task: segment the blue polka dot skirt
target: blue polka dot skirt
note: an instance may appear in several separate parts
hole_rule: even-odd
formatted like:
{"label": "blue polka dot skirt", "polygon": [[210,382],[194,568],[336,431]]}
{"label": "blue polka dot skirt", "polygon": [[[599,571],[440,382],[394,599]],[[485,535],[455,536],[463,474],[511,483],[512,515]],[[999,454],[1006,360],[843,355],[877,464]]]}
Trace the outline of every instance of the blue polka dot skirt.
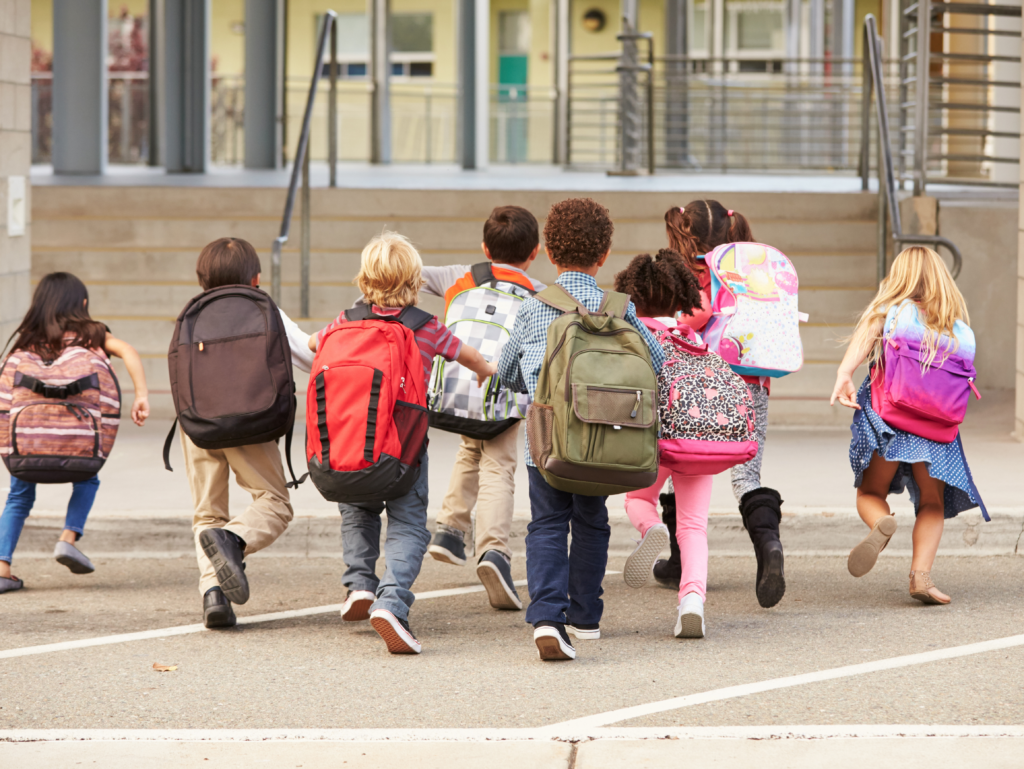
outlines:
{"label": "blue polka dot skirt", "polygon": [[987,520],[988,516],[970,473],[960,439],[948,444],[932,441],[889,426],[871,407],[871,384],[868,376],[861,387],[856,398],[862,410],[855,412],[851,428],[852,438],[849,455],[855,478],[854,487],[860,487],[865,470],[876,452],[885,460],[901,462],[890,487],[889,494],[899,494],[908,489],[917,514],[920,493],[912,473],[912,464],[925,462],[930,476],[945,482],[944,503],[944,517],[949,519],[964,511],[980,506]]}

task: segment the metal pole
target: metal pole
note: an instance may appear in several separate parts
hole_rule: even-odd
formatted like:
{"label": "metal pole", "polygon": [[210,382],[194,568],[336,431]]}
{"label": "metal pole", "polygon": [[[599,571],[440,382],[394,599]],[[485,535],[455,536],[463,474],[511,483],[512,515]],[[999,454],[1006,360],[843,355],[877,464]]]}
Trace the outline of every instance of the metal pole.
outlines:
{"label": "metal pole", "polygon": [[914,171],[913,194],[919,196],[924,194],[926,184],[929,106],[928,102],[930,57],[931,0],[918,0],[917,21],[915,79],[915,92]]}
{"label": "metal pole", "polygon": [[861,126],[859,171],[860,171],[862,192],[869,190],[870,125],[872,77],[871,68],[868,64],[870,46],[869,31],[867,24],[864,29],[863,41],[864,53],[864,60],[862,79]]}
{"label": "metal pole", "polygon": [[877,258],[876,278],[879,283],[885,278],[887,271],[887,204],[887,191],[883,176],[881,159],[879,157],[879,170],[878,179],[879,183],[878,198],[878,218],[877,245],[878,249]]}
{"label": "metal pole", "polygon": [[[337,37],[337,23],[332,23],[330,37],[331,52],[330,71],[330,81],[328,115],[328,134],[329,187],[333,188],[337,187],[338,137],[337,73],[338,69],[337,54],[338,50]],[[308,171],[304,171],[305,172],[308,178]]]}
{"label": "metal pole", "polygon": [[555,102],[554,161],[557,165],[568,165],[570,161],[569,121],[570,109],[570,76],[569,72],[570,52],[570,0],[554,0],[554,47],[555,51],[554,64]]}
{"label": "metal pole", "polygon": [[369,0],[370,5],[371,61],[371,138],[370,159],[371,163],[391,163],[391,126],[389,82],[390,78],[390,43],[389,26],[390,4],[389,0]]}
{"label": "metal pole", "polygon": [[648,173],[654,176],[656,168],[654,119],[654,46],[653,37],[647,38],[648,52],[647,105],[647,138],[648,160]]}
{"label": "metal pole", "polygon": [[160,144],[162,103],[161,85],[161,59],[162,43],[159,26],[164,18],[162,0],[148,0],[148,69],[147,140],[148,150],[147,165],[158,166],[161,162]]}
{"label": "metal pole", "polygon": [[311,237],[311,201],[310,178],[310,154],[307,149],[304,156],[302,173],[303,173],[302,183],[300,249],[300,317],[305,318],[310,318],[310,259]]}

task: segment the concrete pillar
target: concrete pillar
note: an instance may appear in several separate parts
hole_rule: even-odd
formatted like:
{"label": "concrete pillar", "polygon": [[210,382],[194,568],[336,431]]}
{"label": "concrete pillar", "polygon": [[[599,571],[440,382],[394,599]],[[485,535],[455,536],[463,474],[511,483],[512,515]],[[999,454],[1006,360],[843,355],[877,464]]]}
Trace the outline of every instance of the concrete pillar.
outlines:
{"label": "concrete pillar", "polygon": [[490,26],[490,0],[459,0],[458,13],[459,35],[459,124],[461,128],[461,166],[467,170],[480,170],[487,167],[489,159],[490,58],[489,54]]}
{"label": "concrete pillar", "polygon": [[104,174],[107,166],[108,106],[107,57],[107,0],[53,0],[53,163],[55,174]]}
{"label": "concrete pillar", "polygon": [[567,165],[569,160],[569,61],[571,36],[570,31],[570,0],[552,0],[552,44],[554,65],[553,70],[556,97],[555,110],[554,151],[553,156],[556,165]]}
{"label": "concrete pillar", "polygon": [[244,164],[246,168],[279,168],[281,164],[282,120],[281,110],[283,85],[284,0],[245,0],[245,102],[244,125]]}
{"label": "concrete pillar", "polygon": [[[992,87],[991,103],[995,106],[1017,108],[1011,112],[993,112],[990,119],[993,130],[1000,133],[1020,133],[1021,122],[1020,117],[1021,89],[1003,86]],[[996,15],[991,22],[995,30],[1003,32],[1018,31],[1018,37],[999,35],[990,39],[991,52],[998,56],[1019,57],[1022,48],[1020,39],[1021,19]],[[997,61],[992,64],[992,77],[993,81],[1012,82],[1021,80],[1021,65],[1010,61]],[[998,136],[992,139],[992,154],[997,157],[1020,157],[1018,143],[1014,138]],[[991,180],[999,182],[1014,182],[1020,179],[1020,164],[1004,163],[993,163]],[[1013,0],[1011,4],[1019,4],[1019,0]]]}
{"label": "concrete pillar", "polygon": [[391,163],[391,120],[389,83],[391,67],[390,58],[390,0],[368,0],[370,12],[370,35],[371,39],[370,62],[370,77],[372,90],[371,103],[371,138],[370,159],[371,163]]}
{"label": "concrete pillar", "polygon": [[210,0],[163,0],[165,6],[163,39],[164,143],[164,164],[168,172],[204,173],[208,170],[210,149],[210,51],[209,38]]}
{"label": "concrete pillar", "polygon": [[0,5],[7,13],[0,13],[0,94],[4,94],[3,107],[0,111],[0,337],[5,343],[26,312],[31,295],[30,274],[31,255],[30,240],[31,233],[30,178],[32,138],[30,69],[31,53],[30,0],[8,0]]}
{"label": "concrete pillar", "polygon": [[689,167],[688,124],[688,63],[674,57],[686,57],[688,49],[687,0],[665,0],[665,41],[666,53],[665,140],[666,162],[669,167]]}

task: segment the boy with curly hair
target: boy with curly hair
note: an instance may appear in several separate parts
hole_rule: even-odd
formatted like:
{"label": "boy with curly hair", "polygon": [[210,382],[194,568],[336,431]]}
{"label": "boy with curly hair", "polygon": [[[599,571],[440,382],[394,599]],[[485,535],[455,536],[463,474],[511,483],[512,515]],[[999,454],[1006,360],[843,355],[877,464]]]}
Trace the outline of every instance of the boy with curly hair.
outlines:
{"label": "boy with curly hair", "polygon": [[[599,639],[603,606],[601,585],[606,568],[610,533],[606,497],[581,495],[561,491],[548,484],[532,461],[528,441],[524,458],[528,467],[532,518],[526,540],[528,585],[531,601],[525,620],[534,627],[534,640],[542,659],[575,659],[576,653],[568,633],[579,639]],[[614,228],[607,209],[590,199],[568,199],[552,206],[544,228],[545,251],[558,273],[557,283],[589,311],[599,311],[605,293],[599,288],[595,277],[609,256]],[[535,395],[540,372],[546,356],[548,327],[560,316],[559,310],[532,297],[520,306],[509,342],[504,347],[498,365],[498,374],[508,387]],[[631,302],[624,318],[639,332],[649,349],[656,374],[666,361],[660,346],[639,319]],[[572,535],[571,550],[566,547],[570,530]]]}

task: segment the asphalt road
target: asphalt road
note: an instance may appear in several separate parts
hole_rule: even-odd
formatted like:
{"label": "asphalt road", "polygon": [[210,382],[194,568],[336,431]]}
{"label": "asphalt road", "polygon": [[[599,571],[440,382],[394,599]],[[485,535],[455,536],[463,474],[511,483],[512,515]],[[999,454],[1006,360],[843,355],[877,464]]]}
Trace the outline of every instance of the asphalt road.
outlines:
{"label": "asphalt road", "polygon": [[[571,663],[540,663],[522,612],[495,612],[480,593],[425,599],[412,608],[411,622],[425,649],[419,657],[391,656],[368,624],[344,624],[336,612],[264,622],[231,629],[0,659],[0,729],[169,728],[204,729],[339,728],[468,728],[539,727],[672,697],[1020,634],[1024,619],[1021,591],[1024,560],[1012,557],[944,557],[940,554],[933,577],[954,599],[949,607],[924,607],[908,597],[905,558],[882,559],[870,576],[853,580],[841,558],[795,557],[787,562],[788,593],[772,611],[759,608],[753,594],[754,558],[711,558],[705,640],[673,639],[675,592],[652,583],[639,591],[627,588],[618,573],[607,576],[602,640],[577,643],[579,658]],[[649,715],[618,726],[715,726],[790,724],[1024,724],[1024,646],[1009,649],[741,697]],[[53,561],[25,560],[19,570],[29,587],[0,597],[0,646],[3,650],[197,623],[201,618],[194,560],[108,559],[91,576],[75,577]],[[249,570],[253,595],[240,617],[340,603],[340,559],[254,558]],[[477,585],[473,571],[428,560],[416,587],[417,592]],[[174,672],[154,673],[153,663],[178,666]],[[517,580],[525,576],[522,558],[513,566]],[[622,569],[622,558],[612,558],[609,569]]]}

